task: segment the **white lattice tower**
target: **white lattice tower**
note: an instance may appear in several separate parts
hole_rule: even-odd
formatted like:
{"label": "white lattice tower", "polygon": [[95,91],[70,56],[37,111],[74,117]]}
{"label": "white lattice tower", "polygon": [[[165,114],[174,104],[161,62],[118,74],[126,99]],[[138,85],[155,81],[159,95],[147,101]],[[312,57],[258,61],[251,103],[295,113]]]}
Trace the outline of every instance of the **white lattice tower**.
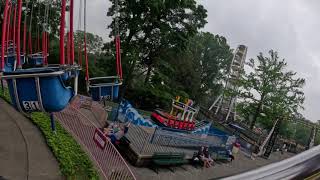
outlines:
{"label": "white lattice tower", "polygon": [[247,52],[247,47],[244,45],[239,45],[235,51],[234,50],[234,55],[232,60],[227,79],[226,78],[224,89],[222,93],[217,97],[211,106],[210,105],[209,111],[213,111],[213,109],[216,116],[219,112],[219,114],[223,115],[224,121],[228,121],[228,120],[231,114],[233,118],[232,120],[236,120],[236,113],[235,109],[237,96],[226,96],[225,94],[226,90],[230,90],[234,92],[236,92],[238,88],[237,84],[236,86],[236,82],[240,77],[241,73],[243,70]]}

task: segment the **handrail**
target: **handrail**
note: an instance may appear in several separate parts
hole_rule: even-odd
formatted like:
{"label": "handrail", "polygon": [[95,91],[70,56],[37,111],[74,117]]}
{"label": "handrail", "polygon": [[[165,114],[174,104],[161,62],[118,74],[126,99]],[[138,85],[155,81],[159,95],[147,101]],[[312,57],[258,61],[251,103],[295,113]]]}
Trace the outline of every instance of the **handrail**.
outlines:
{"label": "handrail", "polygon": [[[95,87],[99,87],[114,86],[118,86],[122,85],[122,83],[121,79],[117,76],[104,76],[106,77],[101,77],[89,78],[89,88],[90,87],[94,88]],[[90,82],[90,81],[97,80],[108,80],[111,79],[118,80],[118,83],[117,81],[113,82],[105,83],[94,83]]]}
{"label": "handrail", "polygon": [[292,157],[279,162],[274,163],[263,167],[230,177],[224,178],[226,180],[240,180],[244,179],[249,180],[266,179],[270,179],[274,180],[279,179],[302,179],[311,176],[316,173],[320,171],[319,160],[320,162],[320,145]]}
{"label": "handrail", "polygon": [[89,85],[89,87],[96,87],[111,86],[118,86],[122,85],[122,82],[118,82],[120,83],[100,83]]}
{"label": "handrail", "polygon": [[106,79],[113,79],[111,78],[117,79],[115,78],[121,79],[117,76],[104,76],[106,77],[101,77],[89,78],[89,81],[93,80]]}
{"label": "handrail", "polygon": [[2,78],[6,79],[19,78],[23,78],[38,77],[42,77],[55,76],[59,76],[65,73],[64,71],[57,71],[55,72],[45,73],[41,73],[27,74],[11,75],[5,75],[0,78]]}

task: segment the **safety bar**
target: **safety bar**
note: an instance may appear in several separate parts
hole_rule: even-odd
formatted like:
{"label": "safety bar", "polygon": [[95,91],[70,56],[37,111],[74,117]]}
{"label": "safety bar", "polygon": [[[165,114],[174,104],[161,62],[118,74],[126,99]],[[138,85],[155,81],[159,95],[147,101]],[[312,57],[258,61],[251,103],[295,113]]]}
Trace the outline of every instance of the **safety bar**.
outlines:
{"label": "safety bar", "polygon": [[108,79],[119,79],[119,80],[121,79],[117,76],[108,76],[104,77],[101,77],[89,78],[89,81],[95,80]]}
{"label": "safety bar", "polygon": [[65,73],[64,72],[64,71],[61,70],[61,71],[52,72],[44,73],[27,74],[11,75],[5,75],[0,78],[7,79],[20,78],[24,78],[39,77],[57,76],[59,76]]}
{"label": "safety bar", "polygon": [[120,83],[100,83],[89,85],[89,87],[103,87],[114,86],[118,86],[122,85],[122,82],[118,82]]}
{"label": "safety bar", "polygon": [[[41,52],[36,53],[27,55],[28,57],[33,58],[36,56],[37,59],[38,56],[43,57],[43,53]],[[49,53],[47,53],[47,58],[49,55]]]}

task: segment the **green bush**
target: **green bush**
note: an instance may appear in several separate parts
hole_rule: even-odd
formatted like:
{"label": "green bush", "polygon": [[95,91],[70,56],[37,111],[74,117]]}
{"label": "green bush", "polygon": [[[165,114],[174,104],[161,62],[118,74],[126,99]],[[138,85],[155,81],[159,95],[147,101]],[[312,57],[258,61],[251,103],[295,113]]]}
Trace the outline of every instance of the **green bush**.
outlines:
{"label": "green bush", "polygon": [[36,112],[31,114],[31,118],[32,122],[36,124],[40,129],[43,133],[46,139],[48,146],[49,146],[59,162],[61,173],[70,179],[99,179],[98,174],[94,168],[92,163],[87,155],[81,148],[79,144],[75,141],[71,135],[67,133],[61,125],[56,121],[56,133],[52,132],[50,124],[50,118],[45,114],[40,112]]}
{"label": "green bush", "polygon": [[[40,129],[44,136],[48,145],[52,151],[59,163],[61,173],[68,179],[99,179],[98,174],[89,158],[86,153],[82,150],[80,146],[66,130],[56,121],[56,133],[52,132],[50,124],[50,119],[48,115],[44,113],[40,112],[31,113],[31,121]],[[4,88],[4,94],[0,87],[0,96],[8,102],[10,103],[11,101],[8,90]]]}

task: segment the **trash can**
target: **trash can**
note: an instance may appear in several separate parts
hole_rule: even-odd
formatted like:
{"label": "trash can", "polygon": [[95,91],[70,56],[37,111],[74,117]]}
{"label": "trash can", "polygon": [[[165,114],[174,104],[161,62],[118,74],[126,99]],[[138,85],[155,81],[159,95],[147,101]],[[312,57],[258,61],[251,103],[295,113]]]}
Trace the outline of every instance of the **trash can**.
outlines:
{"label": "trash can", "polygon": [[235,143],[233,146],[232,151],[233,156],[234,155],[238,153],[240,148],[240,144],[239,143]]}

